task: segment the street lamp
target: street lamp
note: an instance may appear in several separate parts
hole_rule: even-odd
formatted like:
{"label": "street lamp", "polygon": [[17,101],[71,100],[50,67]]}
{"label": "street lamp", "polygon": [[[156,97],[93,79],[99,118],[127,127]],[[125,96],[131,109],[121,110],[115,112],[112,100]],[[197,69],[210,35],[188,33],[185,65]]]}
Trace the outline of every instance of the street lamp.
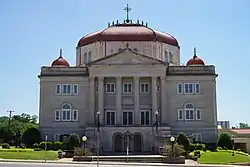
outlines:
{"label": "street lamp", "polygon": [[96,112],[97,120],[97,126],[96,124],[97,128],[97,167],[99,167],[99,156],[100,152],[99,154],[100,148],[99,150],[100,144],[100,112],[98,111]]}
{"label": "street lamp", "polygon": [[87,137],[85,136],[83,136],[82,139],[84,146],[85,149],[86,147]]}
{"label": "street lamp", "polygon": [[155,118],[156,122],[155,123],[156,131],[158,131],[159,121],[158,123],[158,118],[159,112],[157,111],[155,111]]}
{"label": "street lamp", "polygon": [[170,139],[171,144],[172,148],[172,157],[174,157],[174,147],[175,137],[172,136]]}

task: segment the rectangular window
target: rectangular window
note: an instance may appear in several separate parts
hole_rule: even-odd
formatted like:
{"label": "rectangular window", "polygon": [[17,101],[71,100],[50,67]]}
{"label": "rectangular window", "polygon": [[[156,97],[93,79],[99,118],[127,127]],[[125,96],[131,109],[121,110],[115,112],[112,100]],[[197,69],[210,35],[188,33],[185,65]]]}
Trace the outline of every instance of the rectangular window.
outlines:
{"label": "rectangular window", "polygon": [[149,93],[149,84],[147,83],[141,83],[140,86],[140,93]]}
{"label": "rectangular window", "polygon": [[106,83],[106,88],[105,86],[106,92],[107,93],[115,93],[115,84],[113,83]]}
{"label": "rectangular window", "polygon": [[63,87],[63,94],[65,95],[69,95],[71,92],[71,85],[69,84],[64,84]]}
{"label": "rectangular window", "polygon": [[132,83],[124,83],[123,86],[123,93],[132,93]]}
{"label": "rectangular window", "polygon": [[150,112],[147,110],[142,110],[141,113],[141,118],[140,122],[141,120],[141,125],[149,125],[150,123]]}
{"label": "rectangular window", "polygon": [[195,86],[191,83],[185,83],[184,86],[184,93],[187,94],[193,94],[194,92],[194,87],[192,86]]}
{"label": "rectangular window", "polygon": [[184,110],[180,109],[178,111],[178,120],[183,120],[183,111]]}
{"label": "rectangular window", "polygon": [[106,125],[115,125],[115,112],[113,111],[107,111],[106,114]]}
{"label": "rectangular window", "polygon": [[78,86],[79,85],[75,84],[73,86],[73,95],[78,95]]}
{"label": "rectangular window", "polygon": [[194,110],[192,109],[186,109],[185,112],[185,119],[188,120],[193,120],[194,118]]}
{"label": "rectangular window", "polygon": [[133,112],[131,111],[123,111],[123,125],[132,125],[133,123]]}
{"label": "rectangular window", "polygon": [[54,141],[60,141],[60,134],[55,134],[54,137]]}
{"label": "rectangular window", "polygon": [[60,121],[60,110],[55,110],[55,121]]}
{"label": "rectangular window", "polygon": [[168,51],[166,49],[164,53],[164,58],[165,62],[166,62],[170,61],[168,59]]}
{"label": "rectangular window", "polygon": [[73,110],[72,115],[72,121],[78,121],[78,110]]}
{"label": "rectangular window", "polygon": [[201,113],[200,109],[196,109],[196,120],[201,120]]}
{"label": "rectangular window", "polygon": [[71,119],[71,111],[69,110],[63,110],[62,113],[62,120],[65,121],[70,121]]}
{"label": "rectangular window", "polygon": [[195,92],[196,94],[200,94],[200,85],[201,84],[197,83],[195,85]]}
{"label": "rectangular window", "polygon": [[177,92],[178,94],[182,94],[183,92],[183,84],[182,83],[178,83],[177,86]]}
{"label": "rectangular window", "polygon": [[59,95],[61,94],[61,86],[62,85],[58,84],[56,86],[56,94]]}

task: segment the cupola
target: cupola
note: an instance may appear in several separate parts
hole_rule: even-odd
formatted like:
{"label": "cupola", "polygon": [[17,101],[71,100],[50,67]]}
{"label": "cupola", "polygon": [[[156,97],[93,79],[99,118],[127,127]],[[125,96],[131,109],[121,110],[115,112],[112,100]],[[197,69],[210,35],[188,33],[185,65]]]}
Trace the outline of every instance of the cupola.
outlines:
{"label": "cupola", "polygon": [[62,49],[60,49],[60,55],[57,59],[53,61],[51,66],[54,67],[70,67],[70,66],[67,60],[65,60],[62,56]]}
{"label": "cupola", "polygon": [[192,58],[188,60],[186,65],[189,66],[202,66],[203,65],[204,66],[205,65],[204,61],[200,58],[197,57],[196,52],[196,48],[194,48],[194,54]]}

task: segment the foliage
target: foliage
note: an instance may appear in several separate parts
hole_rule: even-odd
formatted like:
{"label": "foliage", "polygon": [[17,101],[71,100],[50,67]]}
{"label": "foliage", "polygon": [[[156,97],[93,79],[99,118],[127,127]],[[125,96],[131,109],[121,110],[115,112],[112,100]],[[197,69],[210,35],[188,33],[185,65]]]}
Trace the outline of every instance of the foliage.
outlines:
{"label": "foliage", "polygon": [[217,146],[218,145],[220,147],[224,148],[223,149],[227,148],[228,149],[232,149],[232,144],[231,137],[226,133],[222,133],[219,138]]}
{"label": "foliage", "polygon": [[[175,145],[174,143],[174,151],[173,149],[174,153],[174,156],[177,157],[184,154],[185,151],[183,146],[176,143]],[[170,157],[172,154],[172,145],[165,145],[162,151],[162,155]]]}
{"label": "foliage", "polygon": [[44,150],[45,150],[45,146],[46,148],[46,150],[52,150],[53,148],[53,143],[51,142],[41,142],[38,147]]}
{"label": "foliage", "polygon": [[[15,159],[32,160],[44,160],[45,156],[44,158],[45,154],[44,151],[34,151],[30,152],[0,152],[0,159]],[[55,160],[59,159],[57,157],[57,153],[54,151],[49,151],[46,153],[47,159],[48,160]]]}
{"label": "foliage", "polygon": [[7,143],[3,143],[2,146],[3,149],[10,149],[10,145]]}
{"label": "foliage", "polygon": [[215,143],[206,143],[206,150],[215,151],[216,151],[217,147],[217,144]]}
{"label": "foliage", "polygon": [[55,150],[56,151],[62,148],[62,142],[56,141],[55,143],[54,141],[53,150]]}
{"label": "foliage", "polygon": [[39,148],[34,148],[34,151],[43,151],[43,149]]}
{"label": "foliage", "polygon": [[35,150],[31,149],[0,149],[0,152],[32,152]]}
{"label": "foliage", "polygon": [[185,135],[184,133],[180,133],[177,138],[177,142],[178,144],[183,146],[186,152],[187,151],[188,151],[190,143],[188,139]]}
{"label": "foliage", "polygon": [[32,148],[33,146],[33,144],[38,143],[40,143],[41,139],[41,135],[39,130],[37,128],[31,127],[33,128],[28,128],[23,134],[22,139],[24,143],[27,146],[25,147]]}
{"label": "foliage", "polygon": [[68,143],[68,149],[73,150],[74,150],[75,147],[79,147],[80,145],[80,138],[77,134],[73,133],[72,133],[69,138]]}
{"label": "foliage", "polygon": [[36,144],[35,142],[33,145],[33,148],[37,148],[38,146],[37,142]]}
{"label": "foliage", "polygon": [[239,123],[239,128],[246,129],[246,128],[250,128],[250,125],[247,123]]}
{"label": "foliage", "polygon": [[206,151],[206,145],[205,144],[197,143],[195,145],[194,143],[195,150],[199,150]]}
{"label": "foliage", "polygon": [[193,152],[195,149],[195,144],[190,144],[189,147],[188,151],[191,152]]}
{"label": "foliage", "polygon": [[68,150],[69,146],[68,148],[68,141],[64,141],[63,143],[62,141],[61,148],[63,150]]}
{"label": "foliage", "polygon": [[77,147],[74,149],[74,154],[77,156],[91,156],[92,155],[91,151],[87,148],[83,148]]}
{"label": "foliage", "polygon": [[32,116],[28,114],[23,114],[19,115],[13,115],[11,119],[11,123],[9,128],[8,125],[9,121],[9,117],[6,116],[0,117],[0,141],[4,142],[8,142],[9,144],[16,145],[16,146],[20,144],[21,138],[21,137],[25,131],[29,128],[34,127],[38,127],[37,122],[37,116],[34,115]]}

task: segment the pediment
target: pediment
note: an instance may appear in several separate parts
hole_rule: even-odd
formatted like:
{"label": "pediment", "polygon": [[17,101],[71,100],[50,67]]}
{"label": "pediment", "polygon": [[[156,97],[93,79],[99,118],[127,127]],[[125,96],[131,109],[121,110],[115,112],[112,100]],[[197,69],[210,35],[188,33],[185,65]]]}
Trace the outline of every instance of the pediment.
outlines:
{"label": "pediment", "polygon": [[137,52],[132,51],[129,49],[128,49],[121,52],[119,52],[101,59],[91,62],[90,65],[143,65],[143,64],[145,65],[150,64],[148,65],[155,64],[165,64],[165,62],[151,57]]}

